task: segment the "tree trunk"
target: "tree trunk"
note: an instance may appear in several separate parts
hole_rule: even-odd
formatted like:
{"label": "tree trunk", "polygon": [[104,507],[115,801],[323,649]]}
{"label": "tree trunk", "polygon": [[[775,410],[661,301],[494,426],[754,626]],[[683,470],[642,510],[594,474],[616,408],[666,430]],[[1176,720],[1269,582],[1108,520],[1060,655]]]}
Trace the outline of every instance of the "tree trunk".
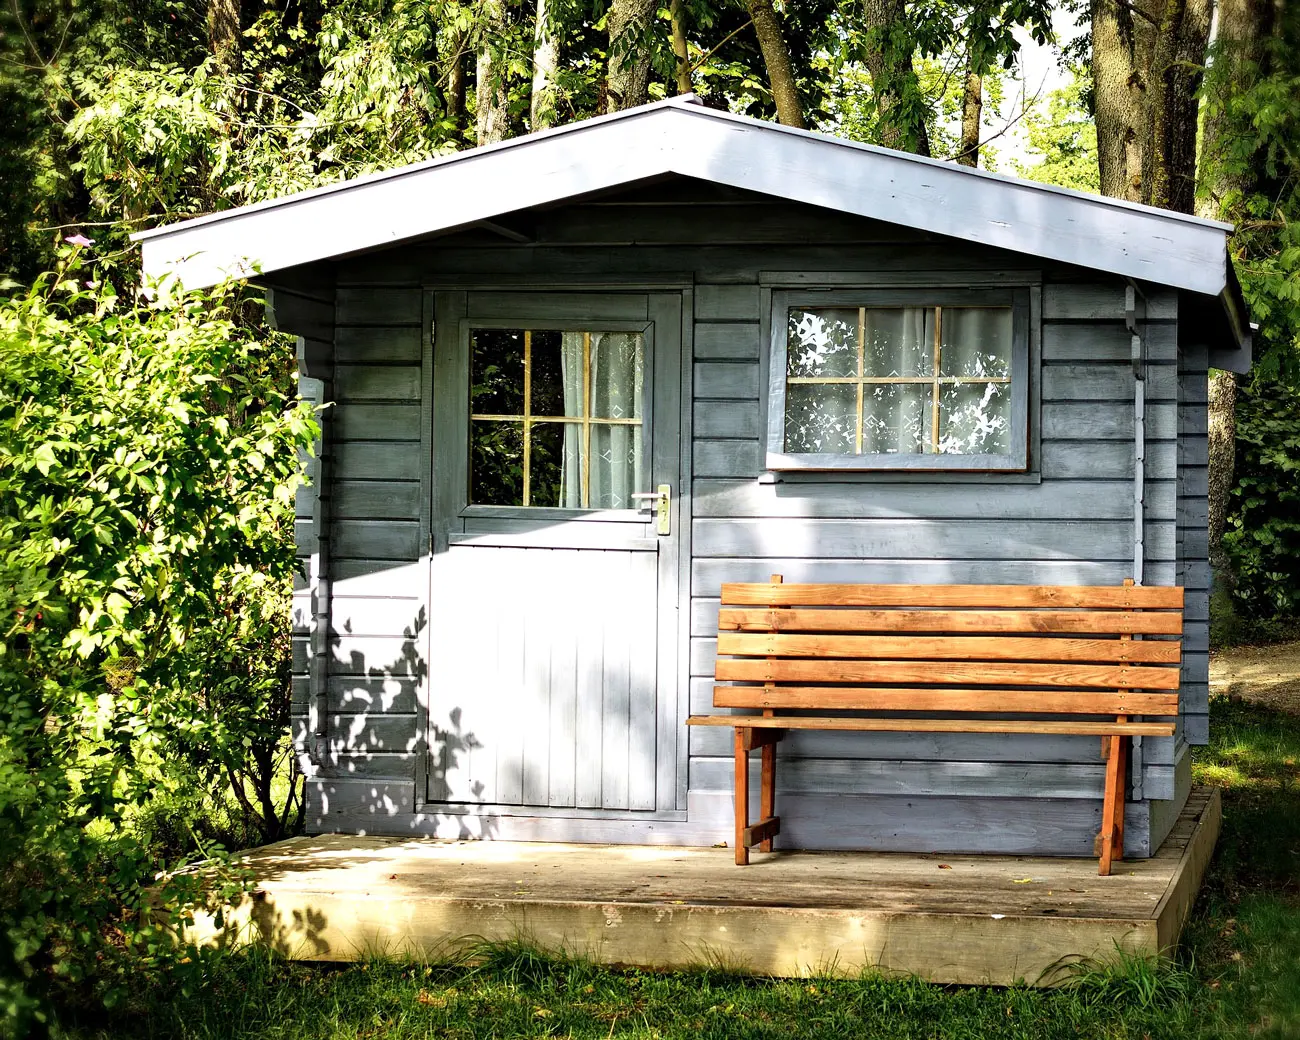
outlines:
{"label": "tree trunk", "polygon": [[[1249,88],[1261,73],[1266,51],[1266,43],[1276,28],[1275,0],[1219,0],[1214,59],[1215,92],[1222,98],[1238,96]],[[1196,210],[1199,215],[1212,219],[1231,219],[1222,209],[1232,196],[1250,192],[1257,186],[1257,169],[1242,170],[1234,163],[1231,168],[1225,165],[1225,153],[1231,146],[1236,135],[1224,105],[1208,106],[1204,117],[1199,172],[1200,183]]]}
{"label": "tree trunk", "polygon": [[451,51],[450,65],[447,72],[447,107],[448,113],[458,133],[463,133],[466,126],[466,106],[467,74],[464,36],[454,41]]}
{"label": "tree trunk", "polygon": [[[1215,582],[1231,588],[1234,582],[1222,541],[1235,467],[1235,407],[1238,385],[1234,373],[1217,371],[1210,374],[1208,400],[1208,505],[1209,557]],[[1272,0],[1219,0],[1213,71],[1217,96],[1228,99],[1243,93],[1262,72],[1268,37],[1275,31],[1277,10]],[[1196,212],[1210,219],[1231,219],[1233,214],[1223,209],[1231,200],[1254,192],[1258,187],[1258,164],[1225,164],[1226,154],[1234,144],[1235,130],[1223,105],[1209,106],[1204,119],[1199,170],[1200,181]]]}
{"label": "tree trunk", "polygon": [[1208,395],[1208,454],[1207,495],[1209,559],[1215,583],[1232,587],[1231,570],[1222,541],[1226,525],[1227,507],[1235,471],[1235,407],[1237,392],[1235,373],[1217,370],[1210,373]]}
{"label": "tree trunk", "polygon": [[479,9],[482,20],[476,66],[476,119],[477,141],[480,146],[505,140],[509,135],[508,112],[508,93],[506,79],[506,64],[497,49],[505,35],[505,13],[503,0],[485,0]]}
{"label": "tree trunk", "polygon": [[559,38],[552,20],[554,16],[551,3],[546,0],[537,0],[537,8],[534,33],[533,64],[534,68],[530,104],[530,130],[534,132],[556,124],[557,85],[556,78],[559,66]]}
{"label": "tree trunk", "polygon": [[208,0],[207,17],[210,46],[220,71],[227,75],[238,70],[241,33],[241,13],[239,0]]}
{"label": "tree trunk", "polygon": [[956,159],[957,163],[973,168],[978,167],[982,109],[982,77],[974,71],[967,71],[964,87],[960,147]]}
{"label": "tree trunk", "polygon": [[1092,0],[1092,63],[1095,117],[1097,128],[1099,170],[1102,193],[1111,197],[1141,201],[1141,142],[1146,78],[1154,45],[1154,29],[1140,13],[1142,4],[1150,4],[1154,0],[1138,0],[1134,6],[1109,0]]}
{"label": "tree trunk", "polygon": [[1196,95],[1206,57],[1211,11],[1211,0],[1093,0],[1092,13],[1094,97],[1101,185],[1104,194],[1190,213],[1193,207],[1197,103]]}
{"label": "tree trunk", "polygon": [[867,39],[865,56],[879,117],[879,136],[884,145],[926,156],[931,155],[925,119],[927,108],[923,101],[912,61],[912,36],[905,23],[905,0],[864,0],[863,11]]}
{"label": "tree trunk", "polygon": [[1142,202],[1184,213],[1194,212],[1196,189],[1198,94],[1206,60],[1213,0],[1166,0],[1157,31],[1148,87],[1142,158]]}
{"label": "tree trunk", "polygon": [[651,70],[650,56],[644,45],[644,40],[657,9],[657,0],[613,0],[607,15],[609,42],[606,91],[606,111],[611,113],[645,104],[648,100],[648,89]]}
{"label": "tree trunk", "polygon": [[675,85],[677,94],[691,93],[693,89],[692,76],[685,25],[685,12],[683,8],[682,0],[670,0],[669,10],[672,34],[672,44],[675,60]]}
{"label": "tree trunk", "polygon": [[747,0],[747,6],[762,52],[780,124],[802,129],[806,126],[793,72],[788,48],[779,19],[770,0]]}

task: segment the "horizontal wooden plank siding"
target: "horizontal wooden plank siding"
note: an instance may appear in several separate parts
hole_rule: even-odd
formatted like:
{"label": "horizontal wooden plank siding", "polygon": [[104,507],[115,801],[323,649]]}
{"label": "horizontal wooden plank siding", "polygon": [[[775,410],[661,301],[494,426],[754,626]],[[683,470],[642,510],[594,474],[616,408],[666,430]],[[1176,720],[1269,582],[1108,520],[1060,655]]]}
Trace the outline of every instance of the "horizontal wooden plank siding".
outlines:
{"label": "horizontal wooden plank siding", "polygon": [[[1133,535],[1132,521],[1025,521],[935,520],[920,518],[909,521],[871,520],[825,520],[815,523],[794,519],[702,519],[694,521],[694,551],[697,558],[720,557],[754,558],[763,556],[953,558],[1005,560],[1032,559],[1131,559]],[[1175,560],[1175,533],[1172,524],[1164,524],[1149,532],[1147,544],[1151,560]]]}
{"label": "horizontal wooden plank siding", "polygon": [[[418,710],[427,622],[427,568],[420,568],[423,488],[427,485],[420,443],[425,438],[422,297],[418,284],[357,288],[344,285],[336,289],[334,346],[330,505],[327,527],[332,582],[327,644],[321,663],[326,673],[318,711],[325,712],[316,754],[305,765],[309,814],[328,814],[341,789],[362,793],[380,811],[408,811],[413,806],[420,731]],[[294,727],[306,738],[307,720],[304,716]]]}
{"label": "horizontal wooden plank siding", "polygon": [[[960,761],[866,760],[798,757],[779,754],[781,793],[929,796],[969,798],[1005,798],[1007,790],[1034,784],[1040,798],[1101,798],[1104,784],[1103,764]],[[696,758],[693,763],[700,788],[708,790],[729,788],[734,759],[730,755]],[[1149,769],[1143,782],[1173,788],[1173,766]],[[1080,741],[1097,738],[1074,738]]]}
{"label": "horizontal wooden plank siding", "polygon": [[[468,289],[482,302],[495,290],[543,289],[591,294],[593,317],[619,307],[618,286],[691,286],[693,317],[686,365],[691,429],[681,529],[691,544],[688,688],[681,690],[682,710],[711,711],[720,585],[783,574],[787,582],[965,584],[1119,585],[1133,570],[1134,386],[1122,280],[920,235],[905,229],[782,205],[738,191],[669,183],[534,214],[522,244],[482,229],[337,263],[333,511],[328,524],[336,598],[330,629],[327,757],[308,794],[317,826],[367,827],[377,817],[404,816],[426,795],[414,790],[429,587],[421,449],[426,417],[421,288]],[[1025,475],[799,474],[769,481],[764,472],[770,289],[852,283],[867,285],[1033,285],[1033,350],[1041,382],[1029,416],[1036,447]],[[797,822],[777,840],[799,846],[878,848],[977,848],[1087,855],[1098,826],[1101,777],[1096,738],[975,734],[797,733],[780,746]],[[1145,798],[1173,797],[1177,741],[1203,738],[1208,571],[1203,550],[1204,459],[1187,455],[1187,436],[1204,438],[1204,380],[1180,353],[1177,294],[1146,285],[1142,329],[1148,361],[1144,519],[1146,585],[1187,584],[1181,738],[1144,738],[1138,775]],[[726,731],[686,731],[691,822],[728,819],[731,785]],[[1141,802],[1129,806],[1130,848],[1146,851],[1149,814]],[[589,837],[609,840],[611,821],[592,821]]]}
{"label": "horizontal wooden plank siding", "polygon": [[[958,519],[1091,521],[1096,520],[1132,520],[1132,481],[1098,480],[1013,484],[999,489],[999,494],[954,494],[950,484],[911,484],[905,497],[895,494],[862,495],[846,483],[779,484],[775,490],[747,478],[703,479],[697,464],[693,489],[693,514],[700,519],[798,518],[815,519],[906,519],[920,517],[936,520]],[[1148,486],[1148,506],[1170,516],[1176,506],[1175,481],[1151,481]]]}

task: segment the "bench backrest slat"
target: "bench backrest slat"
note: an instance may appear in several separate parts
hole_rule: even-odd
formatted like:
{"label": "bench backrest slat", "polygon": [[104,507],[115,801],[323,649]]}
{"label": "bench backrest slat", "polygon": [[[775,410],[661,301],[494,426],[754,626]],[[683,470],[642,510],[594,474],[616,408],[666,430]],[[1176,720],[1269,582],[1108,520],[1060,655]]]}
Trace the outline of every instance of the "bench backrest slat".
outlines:
{"label": "bench backrest slat", "polygon": [[720,658],[716,667],[716,678],[724,681],[824,683],[901,683],[928,685],[981,684],[1010,686],[1082,687],[1116,689],[1177,689],[1180,683],[1178,669],[1119,665],[1081,665],[1071,664],[945,661],[875,661],[828,659],[768,659]]}
{"label": "bench backrest slat", "polygon": [[1165,640],[1082,639],[1005,636],[898,636],[884,635],[719,633],[718,653],[728,655],[830,658],[1082,662],[1179,663],[1180,644]]}
{"label": "bench backrest slat", "polygon": [[954,688],[937,689],[816,686],[743,687],[739,686],[719,686],[714,689],[716,707],[828,710],[926,711],[1068,714],[1141,714],[1172,715],[1178,712],[1178,693],[1117,692],[1090,690],[1054,690],[1048,698],[1036,690],[989,690]]}
{"label": "bench backrest slat", "polygon": [[717,707],[1125,715],[1175,715],[1178,711],[1181,647],[1182,620],[1183,588],[1146,586],[1026,586],[785,584],[778,582],[722,585],[716,677],[721,684],[714,689]]}
{"label": "bench backrest slat", "polygon": [[1008,585],[849,585],[827,584],[727,583],[722,585],[722,602],[730,605],[960,607],[1028,608],[1039,607],[1069,608],[1183,609],[1183,589],[1179,587],[1149,586],[1030,586]]}
{"label": "bench backrest slat", "polygon": [[1089,634],[1125,634],[1182,635],[1182,614],[1174,611],[1084,610],[982,610],[918,609],[874,610],[847,608],[722,608],[719,617],[719,631],[826,632],[907,632]]}

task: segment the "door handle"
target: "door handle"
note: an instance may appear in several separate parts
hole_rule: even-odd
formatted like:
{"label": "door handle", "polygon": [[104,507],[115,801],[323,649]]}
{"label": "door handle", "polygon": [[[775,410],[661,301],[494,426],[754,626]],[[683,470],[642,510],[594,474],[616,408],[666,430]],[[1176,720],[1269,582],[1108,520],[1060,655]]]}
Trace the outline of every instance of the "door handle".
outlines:
{"label": "door handle", "polygon": [[669,484],[659,484],[655,492],[633,493],[630,497],[635,501],[647,501],[655,513],[656,530],[659,535],[668,535],[670,531],[671,488]]}

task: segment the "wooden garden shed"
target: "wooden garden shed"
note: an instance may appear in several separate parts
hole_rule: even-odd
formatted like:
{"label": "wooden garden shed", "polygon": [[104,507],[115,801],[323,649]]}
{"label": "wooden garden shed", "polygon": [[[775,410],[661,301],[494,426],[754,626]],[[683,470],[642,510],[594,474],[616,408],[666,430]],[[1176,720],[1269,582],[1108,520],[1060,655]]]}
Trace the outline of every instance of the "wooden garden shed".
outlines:
{"label": "wooden garden shed", "polygon": [[[141,234],[145,271],[199,286],[246,274],[268,287],[277,326],[299,336],[303,394],[322,405],[323,440],[299,505],[298,543],[306,574],[295,600],[295,735],[306,774],[308,832],[706,846],[729,839],[733,803],[729,732],[684,725],[690,712],[710,710],[721,583],[756,581],[943,584],[1178,585],[1187,588],[1177,735],[1133,740],[1126,811],[1128,856],[1151,856],[1173,826],[1190,792],[1189,746],[1207,742],[1208,592],[1206,501],[1207,369],[1249,367],[1250,329],[1225,246],[1229,226],[719,113],[684,97]],[[1095,738],[993,734],[796,732],[780,746],[782,797],[796,808],[778,842],[805,848],[1090,856],[1104,780]]]}

